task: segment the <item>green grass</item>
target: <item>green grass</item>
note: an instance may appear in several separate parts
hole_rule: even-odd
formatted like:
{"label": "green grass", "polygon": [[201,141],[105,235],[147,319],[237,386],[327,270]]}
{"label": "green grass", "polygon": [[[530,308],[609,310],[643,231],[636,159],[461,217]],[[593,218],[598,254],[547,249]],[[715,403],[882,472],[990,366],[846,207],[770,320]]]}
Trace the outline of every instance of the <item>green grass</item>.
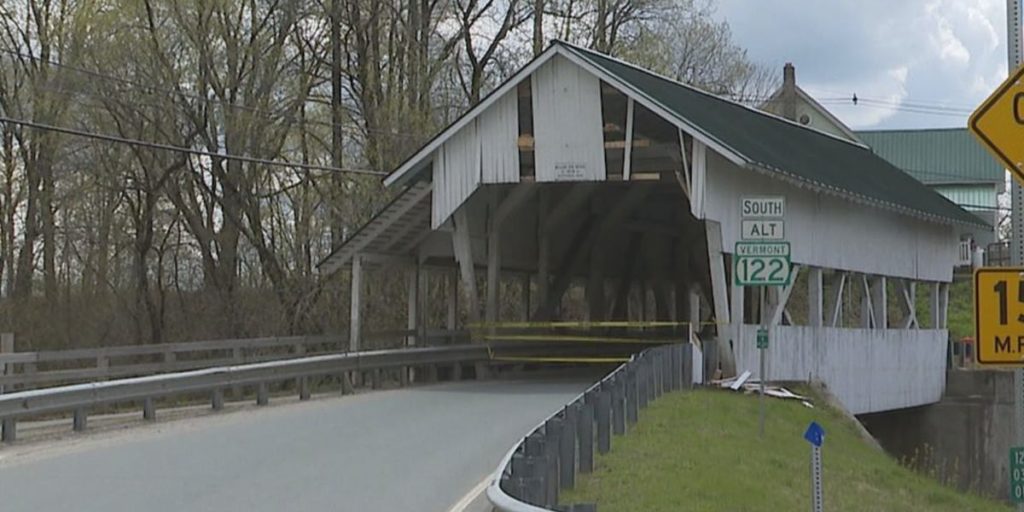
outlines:
{"label": "green grass", "polygon": [[969,276],[962,278],[958,276],[950,286],[948,313],[948,328],[951,336],[956,340],[966,336],[974,337],[973,294],[973,279]]}
{"label": "green grass", "polygon": [[576,490],[563,492],[562,503],[597,503],[601,512],[716,511],[792,511],[809,509],[809,444],[801,437],[810,421],[816,420],[827,430],[823,452],[825,509],[835,511],[906,511],[910,510],[961,511],[1010,510],[1005,505],[972,495],[963,494],[904,467],[863,441],[854,425],[837,411],[819,404],[812,410],[795,401],[768,399],[766,439],[757,438],[758,398],[725,391],[702,390],[665,395],[642,412],[639,424],[625,436],[614,438],[611,453],[597,458],[595,473],[578,476]]}

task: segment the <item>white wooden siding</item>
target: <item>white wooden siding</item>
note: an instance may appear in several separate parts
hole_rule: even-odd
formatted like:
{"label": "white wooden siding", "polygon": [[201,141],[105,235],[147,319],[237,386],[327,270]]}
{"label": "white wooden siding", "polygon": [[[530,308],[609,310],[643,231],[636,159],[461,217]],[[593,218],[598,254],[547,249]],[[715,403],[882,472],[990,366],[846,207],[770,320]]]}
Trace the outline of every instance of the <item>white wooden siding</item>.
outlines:
{"label": "white wooden siding", "polygon": [[602,181],[606,179],[601,112],[600,83],[598,78],[560,55],[556,55],[532,74],[532,85],[536,172],[536,181]]}
{"label": "white wooden siding", "polygon": [[793,186],[750,170],[740,168],[713,152],[708,152],[705,211],[707,218],[721,223],[725,251],[730,253],[740,236],[740,197],[751,195],[781,195],[786,197],[785,235],[791,244],[793,262],[801,264],[896,277],[947,282],[951,280],[957,245],[956,231],[952,226],[933,223]]}
{"label": "white wooden siding", "polygon": [[[947,330],[874,330],[795,326],[777,326],[770,329],[770,342],[767,351],[767,373],[770,381],[806,381],[811,378],[823,381],[851,413],[858,414],[918,406],[938,402],[944,391]],[[757,378],[759,368],[755,337],[758,325],[745,325],[735,349],[738,371],[749,370]]]}
{"label": "white wooden siding", "polygon": [[477,134],[477,126],[475,122],[467,125],[448,140],[436,151],[434,158],[434,188],[432,206],[432,229],[438,228],[475,190],[480,181],[481,167],[480,143]]}
{"label": "white wooden siding", "polygon": [[504,95],[481,114],[478,123],[478,130],[480,141],[482,161],[482,183],[517,183],[519,179],[518,120],[518,92],[514,89]]}

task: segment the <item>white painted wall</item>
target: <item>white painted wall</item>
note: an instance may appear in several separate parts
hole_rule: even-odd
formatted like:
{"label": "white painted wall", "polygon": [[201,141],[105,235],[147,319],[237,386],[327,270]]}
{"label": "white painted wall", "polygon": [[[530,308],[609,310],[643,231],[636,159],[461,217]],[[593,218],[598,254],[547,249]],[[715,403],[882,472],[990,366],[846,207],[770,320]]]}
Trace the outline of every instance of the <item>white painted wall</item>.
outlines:
{"label": "white painted wall", "polygon": [[532,85],[536,172],[536,181],[604,181],[606,177],[601,112],[600,83],[597,77],[558,54],[538,69],[532,76]]}
{"label": "white painted wall", "polygon": [[[940,400],[945,384],[945,362],[947,330],[878,330],[793,326],[777,326],[770,329],[770,342],[767,351],[767,372],[769,380],[807,381],[809,377],[823,381],[851,413],[857,414],[890,410],[934,403]],[[743,325],[739,343],[734,348],[739,372],[749,370],[757,378],[759,366],[755,339],[758,325]]]}
{"label": "white painted wall", "polygon": [[518,121],[518,100],[515,88],[500,98],[487,110],[456,133],[435,151],[433,159],[434,185],[431,228],[435,229],[442,225],[461,204],[474,192],[480,183],[515,183],[519,181]]}
{"label": "white painted wall", "polygon": [[725,250],[730,253],[740,237],[740,198],[751,195],[781,195],[786,197],[785,236],[791,242],[792,258],[795,263],[888,276],[933,281],[951,281],[957,246],[957,235],[953,227],[921,220],[799,188],[750,170],[740,168],[709,150],[706,183],[705,218],[721,222]]}

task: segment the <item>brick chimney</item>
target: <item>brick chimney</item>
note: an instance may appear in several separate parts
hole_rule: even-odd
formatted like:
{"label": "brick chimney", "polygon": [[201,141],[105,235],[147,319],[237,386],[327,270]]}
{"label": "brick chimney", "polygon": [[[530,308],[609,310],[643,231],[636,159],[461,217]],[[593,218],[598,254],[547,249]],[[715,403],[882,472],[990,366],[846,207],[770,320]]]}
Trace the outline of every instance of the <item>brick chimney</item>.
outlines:
{"label": "brick chimney", "polygon": [[792,63],[786,63],[784,67],[783,78],[782,93],[780,97],[781,103],[781,115],[785,118],[796,122],[796,108],[797,100],[796,87],[795,68]]}

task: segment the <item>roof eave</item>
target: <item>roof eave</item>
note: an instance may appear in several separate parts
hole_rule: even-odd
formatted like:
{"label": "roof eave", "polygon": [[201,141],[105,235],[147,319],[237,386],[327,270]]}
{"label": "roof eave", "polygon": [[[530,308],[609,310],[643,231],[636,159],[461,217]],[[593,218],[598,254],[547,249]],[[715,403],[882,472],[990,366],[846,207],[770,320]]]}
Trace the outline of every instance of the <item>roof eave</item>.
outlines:
{"label": "roof eave", "polygon": [[[817,192],[839,197],[852,202],[890,211],[930,222],[947,225],[955,225],[981,227],[992,227],[981,220],[971,221],[932,214],[904,206],[855,193],[801,177],[780,169],[775,168],[765,164],[755,162],[745,166],[751,170],[787,182],[800,188],[809,188]],[[972,215],[965,210],[965,214]]]}

